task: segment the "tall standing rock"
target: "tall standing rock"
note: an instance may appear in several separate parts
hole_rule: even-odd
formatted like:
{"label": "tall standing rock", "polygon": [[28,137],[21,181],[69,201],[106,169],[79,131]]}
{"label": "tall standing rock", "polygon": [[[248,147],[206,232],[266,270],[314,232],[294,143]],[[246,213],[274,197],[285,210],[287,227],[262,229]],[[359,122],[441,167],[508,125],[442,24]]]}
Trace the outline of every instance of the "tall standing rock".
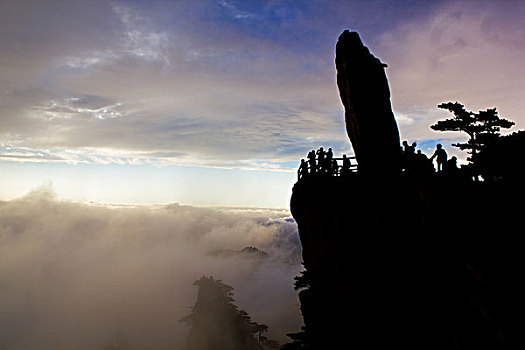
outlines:
{"label": "tall standing rock", "polygon": [[385,71],[386,65],[370,53],[367,47],[363,45],[358,33],[345,30],[339,37],[336,47],[336,56],[337,82],[341,99],[345,109],[346,128],[359,165],[359,171],[369,175],[381,175],[385,173],[389,174],[396,170],[400,150],[399,131],[391,108],[389,87]]}

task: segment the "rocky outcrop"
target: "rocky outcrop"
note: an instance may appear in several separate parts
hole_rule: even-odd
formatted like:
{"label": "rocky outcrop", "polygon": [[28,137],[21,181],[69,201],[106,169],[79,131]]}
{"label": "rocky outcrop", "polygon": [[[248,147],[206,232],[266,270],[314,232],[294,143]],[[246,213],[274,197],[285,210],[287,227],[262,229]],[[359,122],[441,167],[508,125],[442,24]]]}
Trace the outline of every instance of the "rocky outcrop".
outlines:
{"label": "rocky outcrop", "polygon": [[385,72],[386,65],[370,53],[367,47],[363,45],[358,33],[346,30],[340,36],[336,46],[336,56],[337,82],[341,99],[345,109],[345,116],[347,132],[352,144],[361,172],[366,172],[372,175],[395,171],[398,161],[400,147],[398,127],[392,111],[390,99],[390,92]]}
{"label": "rocky outcrop", "polygon": [[390,106],[388,85],[382,64],[362,44],[357,34],[346,31],[340,36],[337,46],[338,83],[347,119],[347,129],[359,162],[359,172],[350,176],[304,176],[294,185],[291,201],[292,214],[298,225],[305,271],[299,285],[301,289],[299,296],[305,325],[303,333],[293,335],[303,342],[295,347],[291,346],[286,349],[305,348],[304,342],[312,349],[382,349],[391,348],[416,349],[517,349],[525,346],[521,333],[523,306],[523,256],[520,238],[525,222],[524,211],[525,187],[519,182],[474,182],[467,178],[440,174],[422,176],[408,172],[401,174],[396,169],[399,134]]}

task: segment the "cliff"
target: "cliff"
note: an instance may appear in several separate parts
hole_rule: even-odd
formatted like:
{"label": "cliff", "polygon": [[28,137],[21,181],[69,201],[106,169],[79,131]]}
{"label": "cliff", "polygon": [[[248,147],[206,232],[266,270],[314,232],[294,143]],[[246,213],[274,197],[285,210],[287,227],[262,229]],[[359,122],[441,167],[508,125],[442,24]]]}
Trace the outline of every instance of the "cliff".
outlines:
{"label": "cliff", "polygon": [[511,197],[516,194],[507,191],[499,185],[468,182],[437,177],[418,182],[409,177],[387,182],[370,182],[365,178],[356,176],[351,178],[313,178],[300,180],[294,187],[291,202],[292,213],[297,222],[303,250],[303,261],[309,277],[309,287],[300,292],[301,312],[314,349],[340,349],[344,348],[371,349],[395,346],[411,349],[502,349],[521,341],[516,323],[522,311],[522,247],[519,243],[523,225],[522,205],[517,207]]}
{"label": "cliff", "polygon": [[[405,349],[513,349],[523,347],[521,330],[523,310],[523,255],[520,241],[523,232],[525,187],[514,178],[511,181],[477,182],[468,177],[435,173],[424,175],[396,170],[399,137],[395,118],[392,123],[387,81],[376,62],[379,62],[358,44],[350,44],[375,64],[372,80],[378,85],[375,88],[365,84],[363,95],[352,96],[348,91],[359,91],[359,79],[340,75],[351,75],[360,67],[341,69],[337,64],[341,98],[345,107],[349,137],[357,153],[360,150],[359,171],[349,176],[304,175],[294,186],[291,199],[291,212],[298,225],[303,252],[305,272],[299,285],[301,310],[305,323],[304,334],[299,338],[307,340],[295,348],[312,348],[312,349],[373,349],[400,347]],[[366,106],[381,105],[382,117],[368,113]],[[354,49],[342,47],[339,43],[336,52],[344,52],[348,67],[350,60],[347,55]],[[385,159],[379,149],[391,155]]]}

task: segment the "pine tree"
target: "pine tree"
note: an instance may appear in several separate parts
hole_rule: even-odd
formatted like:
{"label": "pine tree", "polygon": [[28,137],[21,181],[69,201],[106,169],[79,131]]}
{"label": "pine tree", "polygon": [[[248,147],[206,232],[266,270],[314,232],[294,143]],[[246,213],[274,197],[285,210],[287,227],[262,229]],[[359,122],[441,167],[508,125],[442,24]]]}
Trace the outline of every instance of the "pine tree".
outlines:
{"label": "pine tree", "polygon": [[496,108],[489,109],[476,113],[466,110],[463,104],[456,102],[449,102],[438,105],[439,108],[448,110],[454,114],[453,118],[440,121],[430,127],[437,131],[461,131],[467,133],[470,138],[466,143],[457,143],[452,145],[463,150],[467,150],[470,155],[468,159],[475,168],[477,165],[477,155],[487,144],[500,136],[501,129],[506,129],[513,126],[514,122],[499,117]]}

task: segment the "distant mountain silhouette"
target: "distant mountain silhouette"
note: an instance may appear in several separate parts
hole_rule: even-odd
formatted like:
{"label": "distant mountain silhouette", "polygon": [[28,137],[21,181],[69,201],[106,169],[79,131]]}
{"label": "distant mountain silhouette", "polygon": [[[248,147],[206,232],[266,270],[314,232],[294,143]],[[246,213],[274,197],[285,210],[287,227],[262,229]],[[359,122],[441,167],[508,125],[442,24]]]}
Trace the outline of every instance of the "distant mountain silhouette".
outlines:
{"label": "distant mountain silhouette", "polygon": [[192,309],[192,313],[181,320],[191,326],[188,337],[187,350],[270,350],[279,348],[278,342],[266,338],[261,334],[268,330],[268,326],[254,322],[246,311],[238,309],[234,303],[233,294],[233,287],[227,285],[220,280],[216,280],[212,277],[203,277],[193,283],[198,287],[197,301]]}
{"label": "distant mountain silhouette", "polygon": [[282,349],[512,349],[525,348],[523,337],[523,248],[521,241],[525,216],[523,170],[524,131],[496,138],[486,144],[476,160],[483,181],[475,181],[471,173],[457,166],[454,158],[448,159],[436,172],[430,158],[416,151],[416,144],[399,145],[399,133],[390,108],[389,93],[383,64],[363,46],[358,34],[345,31],[340,37],[336,49],[337,80],[346,115],[348,133],[359,163],[357,172],[350,176],[328,176],[307,170],[316,168],[322,157],[313,157],[294,186],[291,201],[292,214],[298,225],[305,270],[296,280],[304,323],[303,331],[289,335],[293,341]]}

